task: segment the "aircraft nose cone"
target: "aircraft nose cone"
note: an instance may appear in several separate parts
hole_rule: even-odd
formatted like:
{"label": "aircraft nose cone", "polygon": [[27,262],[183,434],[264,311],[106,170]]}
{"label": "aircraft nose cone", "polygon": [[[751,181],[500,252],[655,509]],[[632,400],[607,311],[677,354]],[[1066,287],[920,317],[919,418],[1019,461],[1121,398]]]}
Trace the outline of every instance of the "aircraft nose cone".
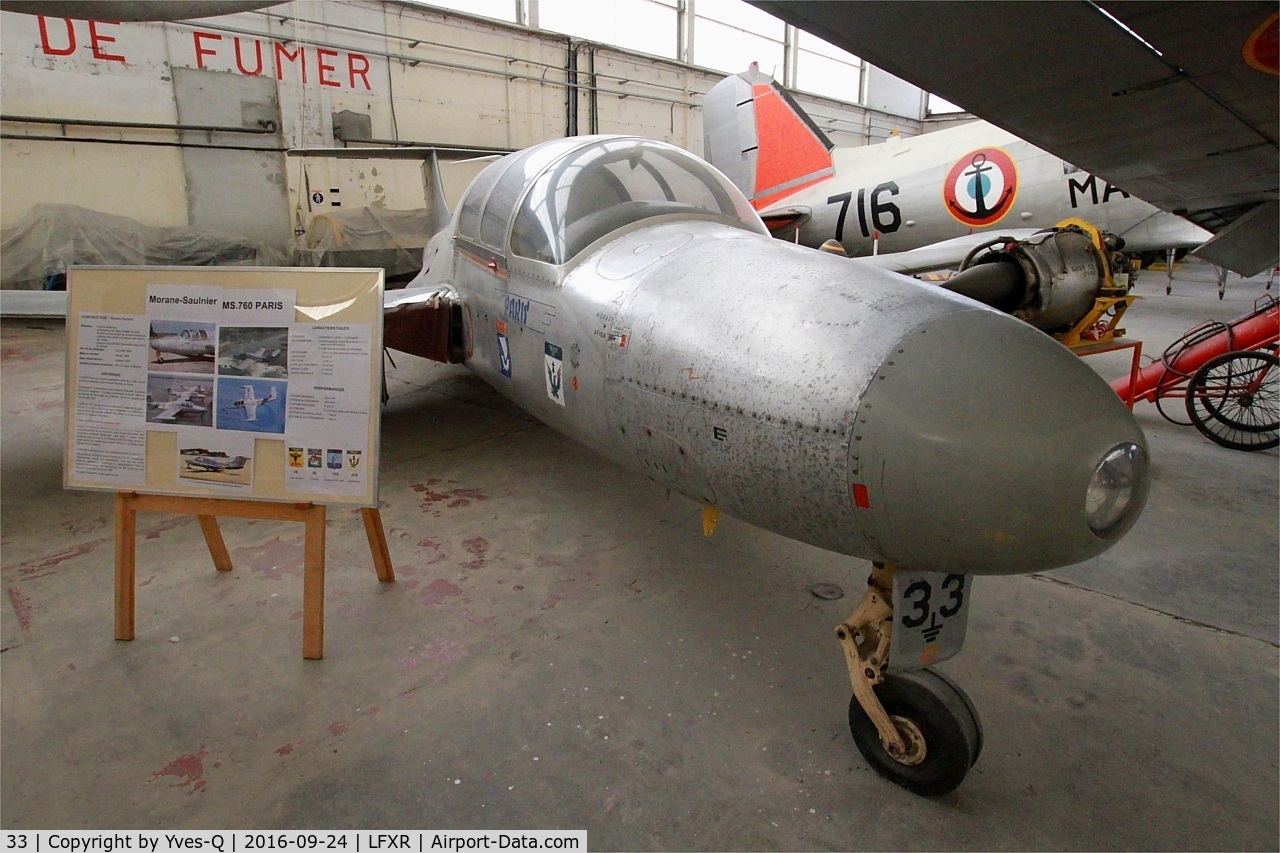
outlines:
{"label": "aircraft nose cone", "polygon": [[1150,478],[1145,438],[1135,419],[1113,391],[1080,359],[1046,335],[996,312],[974,310],[955,313],[928,322],[905,335],[880,365],[861,401],[850,453],[850,481],[861,530],[889,560],[912,569],[985,574],[1010,574],[1048,569],[1083,561],[1109,548],[1131,527],[1145,504]]}

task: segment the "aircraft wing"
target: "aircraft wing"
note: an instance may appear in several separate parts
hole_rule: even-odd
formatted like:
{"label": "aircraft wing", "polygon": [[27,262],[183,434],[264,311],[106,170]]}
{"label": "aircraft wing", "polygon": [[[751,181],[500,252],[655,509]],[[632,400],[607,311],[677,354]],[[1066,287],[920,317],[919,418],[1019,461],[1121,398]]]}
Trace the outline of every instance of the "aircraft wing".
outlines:
{"label": "aircraft wing", "polygon": [[183,406],[182,400],[178,399],[167,403],[161,411],[155,415],[155,420],[174,420],[177,414],[182,410]]}
{"label": "aircraft wing", "polygon": [[512,152],[511,148],[466,146],[443,144],[405,144],[388,146],[371,145],[367,147],[337,147],[291,148],[286,151],[287,157],[303,157],[335,159],[394,159],[427,161],[434,157],[443,162],[463,162],[469,160],[497,158]]}
{"label": "aircraft wing", "polygon": [[412,287],[384,292],[384,347],[446,363],[462,363],[464,356],[460,342],[462,317],[458,301],[450,291],[435,287]]}
{"label": "aircraft wing", "polygon": [[[342,159],[380,159],[419,160],[423,162],[423,185],[426,207],[431,213],[430,233],[435,234],[448,225],[451,215],[445,196],[445,190],[440,168],[440,162],[458,164],[481,160],[496,159],[512,152],[508,149],[449,145],[428,145],[411,144],[402,146],[319,148],[296,148],[287,150],[288,157],[312,157]],[[372,144],[387,140],[367,140]]]}
{"label": "aircraft wing", "polygon": [[29,14],[99,21],[167,21],[213,17],[254,10],[280,4],[281,0],[192,0],[177,4],[164,0],[4,0],[2,10]]}
{"label": "aircraft wing", "polygon": [[1217,235],[1196,252],[1206,259],[1248,276],[1280,261],[1280,186],[1275,2],[1163,3],[1152,0],[1036,3],[977,2],[926,3],[885,0],[875,3],[749,0],[755,6],[946,99],[1158,207],[1187,217]]}

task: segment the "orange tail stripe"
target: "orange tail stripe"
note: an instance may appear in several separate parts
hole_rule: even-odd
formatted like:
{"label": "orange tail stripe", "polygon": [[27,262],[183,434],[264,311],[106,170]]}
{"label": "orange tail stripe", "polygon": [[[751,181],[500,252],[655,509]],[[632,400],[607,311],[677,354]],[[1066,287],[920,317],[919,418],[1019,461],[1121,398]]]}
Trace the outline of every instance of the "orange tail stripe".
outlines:
{"label": "orange tail stripe", "polygon": [[758,143],[755,196],[776,194],[780,186],[810,176],[818,178],[818,173],[832,169],[832,160],[829,152],[821,141],[792,110],[771,86],[756,83],[753,87],[754,109]]}

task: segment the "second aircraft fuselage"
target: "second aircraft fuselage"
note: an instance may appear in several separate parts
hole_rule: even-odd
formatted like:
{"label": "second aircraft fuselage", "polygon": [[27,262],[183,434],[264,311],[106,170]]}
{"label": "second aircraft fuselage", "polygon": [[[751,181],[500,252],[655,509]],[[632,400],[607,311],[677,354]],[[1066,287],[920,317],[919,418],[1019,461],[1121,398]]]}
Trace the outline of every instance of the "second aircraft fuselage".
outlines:
{"label": "second aircraft fuselage", "polygon": [[[815,247],[836,238],[850,255],[871,255],[877,234],[880,253],[903,251],[971,233],[1017,228],[1045,228],[1075,216],[1125,239],[1127,251],[1143,252],[1197,246],[1212,235],[1192,223],[1158,209],[1112,185],[988,123],[980,121],[911,138],[895,137],[884,143],[855,148],[832,148],[834,175],[791,194],[755,202],[762,215],[776,208],[807,207],[811,216],[800,225],[799,243]],[[794,228],[776,235],[794,238]]]}

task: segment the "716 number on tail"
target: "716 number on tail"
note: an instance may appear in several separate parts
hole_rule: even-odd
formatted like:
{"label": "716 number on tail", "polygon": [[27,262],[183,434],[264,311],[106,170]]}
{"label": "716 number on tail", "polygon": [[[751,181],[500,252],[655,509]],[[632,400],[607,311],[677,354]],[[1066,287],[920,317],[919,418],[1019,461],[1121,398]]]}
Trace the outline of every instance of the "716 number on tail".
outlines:
{"label": "716 number on tail", "polygon": [[[870,206],[871,218],[875,231],[884,234],[896,232],[900,228],[902,221],[901,213],[897,205],[888,201],[881,201],[881,195],[895,196],[899,194],[899,188],[896,182],[889,181],[880,184],[873,188],[870,194]],[[840,204],[836,225],[835,238],[838,242],[844,242],[844,234],[847,214],[853,195],[850,191],[828,197],[827,204]],[[866,198],[867,194],[865,187],[857,190],[857,211],[859,232],[864,239],[872,236],[872,231],[868,226]]]}

